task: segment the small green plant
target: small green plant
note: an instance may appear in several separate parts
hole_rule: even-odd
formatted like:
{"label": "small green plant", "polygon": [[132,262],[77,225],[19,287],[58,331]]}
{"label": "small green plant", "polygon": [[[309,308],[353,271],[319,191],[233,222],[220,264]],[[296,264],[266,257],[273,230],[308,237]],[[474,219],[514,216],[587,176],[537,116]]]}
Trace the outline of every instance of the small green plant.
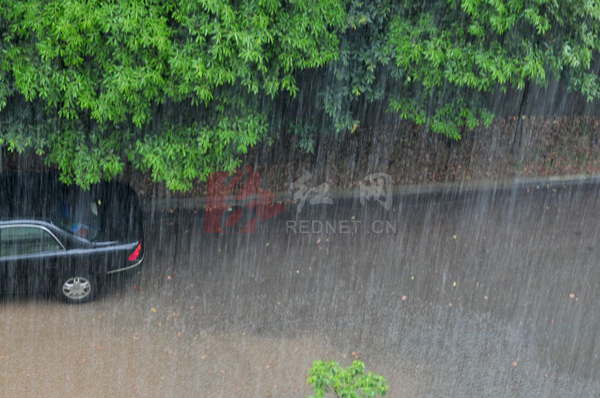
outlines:
{"label": "small green plant", "polygon": [[371,398],[382,397],[386,395],[388,387],[385,377],[379,375],[371,372],[365,372],[365,365],[363,362],[356,360],[349,366],[345,368],[335,361],[327,362],[316,359],[308,372],[307,382],[312,386],[315,393],[308,398],[325,398],[327,393],[331,393],[340,398]]}

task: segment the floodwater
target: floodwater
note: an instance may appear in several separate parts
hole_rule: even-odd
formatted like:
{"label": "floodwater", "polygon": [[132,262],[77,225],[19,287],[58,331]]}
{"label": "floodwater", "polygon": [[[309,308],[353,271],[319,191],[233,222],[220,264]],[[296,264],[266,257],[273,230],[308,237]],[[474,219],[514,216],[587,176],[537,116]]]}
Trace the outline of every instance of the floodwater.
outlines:
{"label": "floodwater", "polygon": [[346,365],[356,357],[389,380],[389,397],[588,397],[600,395],[599,300],[600,266],[599,185],[593,182],[549,185],[521,184],[514,188],[462,191],[457,187],[433,193],[397,195],[389,212],[376,202],[361,203],[351,199],[334,200],[334,205],[306,205],[300,214],[291,204],[284,213],[258,223],[255,234],[205,234],[203,208],[169,209],[146,213],[147,257],[137,273],[115,282],[97,301],[75,307],[42,297],[4,297],[0,303],[0,395],[4,397],[61,397],[66,395],[93,397],[300,397],[310,394],[305,374],[314,359],[335,359]]}

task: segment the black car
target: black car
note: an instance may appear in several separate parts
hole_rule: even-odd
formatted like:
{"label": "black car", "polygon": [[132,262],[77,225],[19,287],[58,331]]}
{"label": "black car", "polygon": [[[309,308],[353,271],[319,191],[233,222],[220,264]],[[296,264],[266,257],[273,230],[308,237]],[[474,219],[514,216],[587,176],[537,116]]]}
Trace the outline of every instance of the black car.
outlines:
{"label": "black car", "polygon": [[54,292],[66,302],[81,303],[92,300],[109,275],[135,268],[142,262],[144,255],[142,215],[136,194],[130,186],[121,182],[109,182],[97,184],[86,190],[63,184],[54,174],[0,175],[0,290],[7,294],[38,291]]}

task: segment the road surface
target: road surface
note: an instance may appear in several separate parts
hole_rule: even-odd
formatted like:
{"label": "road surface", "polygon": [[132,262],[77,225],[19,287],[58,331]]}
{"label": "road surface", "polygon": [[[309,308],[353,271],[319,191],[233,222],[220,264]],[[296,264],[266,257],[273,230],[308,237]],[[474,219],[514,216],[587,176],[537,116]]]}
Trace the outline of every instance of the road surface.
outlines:
{"label": "road surface", "polygon": [[519,186],[513,189],[462,192],[457,188],[431,194],[396,196],[389,212],[374,200],[363,205],[350,199],[338,200],[332,205],[306,205],[301,212],[289,204],[285,213],[257,223],[255,234],[205,234],[203,209],[169,209],[146,214],[147,256],[137,275],[114,283],[96,302],[74,307],[43,297],[4,297],[0,303],[0,395],[4,397],[62,397],[66,395],[93,397],[300,397],[310,393],[305,381],[306,370],[315,359],[335,359],[346,364],[358,357],[371,369],[388,377],[391,397],[588,397],[600,395],[600,303],[599,185],[587,183]]}

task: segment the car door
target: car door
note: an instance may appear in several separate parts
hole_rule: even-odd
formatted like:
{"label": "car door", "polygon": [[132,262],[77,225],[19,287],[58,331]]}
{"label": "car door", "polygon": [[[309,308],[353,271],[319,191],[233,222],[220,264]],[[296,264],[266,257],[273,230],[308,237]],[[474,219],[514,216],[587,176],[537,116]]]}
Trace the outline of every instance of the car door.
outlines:
{"label": "car door", "polygon": [[0,265],[4,290],[8,293],[46,291],[51,287],[50,272],[55,264],[65,253],[64,247],[49,230],[41,226],[20,224],[0,227]]}

